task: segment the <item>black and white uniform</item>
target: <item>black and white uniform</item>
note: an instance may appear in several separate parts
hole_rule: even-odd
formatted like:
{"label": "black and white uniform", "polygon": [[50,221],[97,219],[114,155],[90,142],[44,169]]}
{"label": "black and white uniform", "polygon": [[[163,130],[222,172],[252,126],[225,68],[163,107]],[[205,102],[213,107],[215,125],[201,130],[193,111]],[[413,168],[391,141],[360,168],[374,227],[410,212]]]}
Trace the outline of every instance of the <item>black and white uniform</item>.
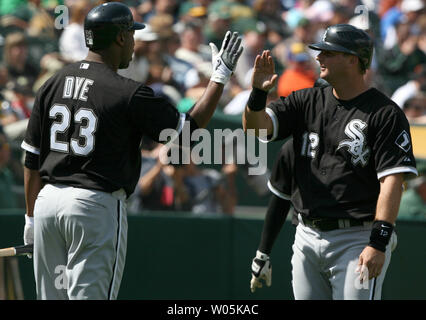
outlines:
{"label": "black and white uniform", "polygon": [[396,236],[394,232],[387,249],[385,264],[379,277],[370,281],[368,289],[355,285],[358,276],[355,272],[360,254],[368,243],[380,188],[379,179],[391,174],[402,173],[417,174],[408,121],[398,106],[373,87],[350,101],[343,101],[334,97],[330,86],[323,88],[312,88],[295,91],[286,98],[281,98],[269,104],[266,109],[273,122],[273,132],[268,141],[286,138],[293,135],[294,161],[292,187],[284,189],[289,179],[283,176],[283,180],[276,178],[270,180],[268,186],[273,193],[285,199],[290,199],[300,222],[297,226],[292,259],[293,290],[296,299],[380,299],[382,283],[390,260],[391,251],[396,245]]}
{"label": "black and white uniform", "polygon": [[22,148],[31,153],[39,155],[39,170],[41,178],[45,185],[38,195],[34,211],[34,266],[38,299],[116,299],[124,266],[127,236],[127,224],[125,200],[134,190],[138,180],[141,164],[140,143],[143,135],[147,135],[158,142],[161,129],[170,128],[180,132],[187,115],[181,114],[165,99],[154,96],[152,89],[132,80],[121,77],[104,64],[86,61],[81,61],[69,65],[47,81],[38,92]]}

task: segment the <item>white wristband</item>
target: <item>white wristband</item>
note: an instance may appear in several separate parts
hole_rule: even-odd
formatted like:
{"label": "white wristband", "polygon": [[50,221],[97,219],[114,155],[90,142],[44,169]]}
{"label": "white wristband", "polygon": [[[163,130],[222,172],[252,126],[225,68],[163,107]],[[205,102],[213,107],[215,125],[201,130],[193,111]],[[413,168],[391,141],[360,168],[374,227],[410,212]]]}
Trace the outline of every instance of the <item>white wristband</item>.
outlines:
{"label": "white wristband", "polygon": [[210,80],[214,82],[221,83],[225,85],[229,80],[232,75],[232,70],[229,69],[219,57],[218,59],[214,65],[215,69],[213,72]]}
{"label": "white wristband", "polygon": [[269,259],[269,256],[267,254],[260,252],[262,251],[257,250],[256,253],[256,258],[261,260],[265,261]]}
{"label": "white wristband", "polygon": [[29,226],[33,226],[34,224],[34,217],[31,217],[26,214],[25,215],[25,224]]}

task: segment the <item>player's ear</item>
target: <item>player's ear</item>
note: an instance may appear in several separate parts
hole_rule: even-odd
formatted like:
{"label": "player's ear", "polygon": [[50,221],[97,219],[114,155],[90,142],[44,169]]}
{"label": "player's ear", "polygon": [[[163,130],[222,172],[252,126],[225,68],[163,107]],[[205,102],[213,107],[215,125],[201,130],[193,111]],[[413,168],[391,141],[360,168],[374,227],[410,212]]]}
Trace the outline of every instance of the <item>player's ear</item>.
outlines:
{"label": "player's ear", "polygon": [[359,61],[359,58],[357,56],[353,55],[348,55],[349,57],[349,63],[352,65],[358,65]]}
{"label": "player's ear", "polygon": [[121,47],[123,47],[125,42],[126,35],[125,32],[121,31],[120,30],[117,34],[116,39],[116,43]]}

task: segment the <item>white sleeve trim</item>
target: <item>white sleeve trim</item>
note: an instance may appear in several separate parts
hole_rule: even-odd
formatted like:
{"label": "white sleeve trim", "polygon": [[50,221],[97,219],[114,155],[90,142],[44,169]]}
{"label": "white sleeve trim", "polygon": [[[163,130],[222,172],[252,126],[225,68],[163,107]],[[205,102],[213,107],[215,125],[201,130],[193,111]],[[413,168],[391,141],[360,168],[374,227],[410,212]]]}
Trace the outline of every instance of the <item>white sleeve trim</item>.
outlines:
{"label": "white sleeve trim", "polygon": [[185,124],[186,116],[186,114],[184,113],[180,113],[179,119],[175,129],[175,133],[174,131],[173,136],[170,137],[170,142],[173,143],[174,143],[179,136],[182,131]]}
{"label": "white sleeve trim", "polygon": [[40,155],[40,151],[39,149],[28,144],[24,141],[23,141],[21,145],[21,148],[27,151],[35,154]]}
{"label": "white sleeve trim", "polygon": [[416,168],[412,167],[396,167],[388,169],[387,169],[378,173],[377,175],[378,179],[380,179],[386,176],[393,174],[399,173],[410,172],[416,175],[418,175]]}
{"label": "white sleeve trim", "polygon": [[266,107],[265,112],[268,114],[272,121],[273,125],[273,134],[271,138],[272,139],[261,139],[259,136],[258,139],[263,143],[267,143],[272,141],[275,140],[278,134],[278,119],[276,115],[272,109]]}
{"label": "white sleeve trim", "polygon": [[270,191],[274,194],[280,198],[284,199],[285,200],[291,200],[291,196],[289,195],[287,195],[281,192],[274,187],[272,185],[268,179],[267,185]]}
{"label": "white sleeve trim", "polygon": [[184,125],[185,125],[186,115],[185,113],[180,113],[180,115],[176,129],[176,130],[178,134],[179,135],[182,130]]}

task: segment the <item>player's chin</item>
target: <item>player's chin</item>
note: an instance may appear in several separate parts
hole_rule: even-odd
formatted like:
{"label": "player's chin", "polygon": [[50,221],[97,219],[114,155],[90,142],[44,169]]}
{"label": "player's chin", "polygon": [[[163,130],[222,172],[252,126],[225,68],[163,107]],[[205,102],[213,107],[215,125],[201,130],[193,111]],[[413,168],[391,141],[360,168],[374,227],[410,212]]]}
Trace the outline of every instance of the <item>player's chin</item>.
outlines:
{"label": "player's chin", "polygon": [[322,79],[327,80],[328,77],[329,79],[329,74],[327,70],[328,69],[323,69],[323,67],[320,71],[319,77]]}
{"label": "player's chin", "polygon": [[126,62],[123,62],[119,65],[119,69],[126,69],[129,65],[130,61]]}

